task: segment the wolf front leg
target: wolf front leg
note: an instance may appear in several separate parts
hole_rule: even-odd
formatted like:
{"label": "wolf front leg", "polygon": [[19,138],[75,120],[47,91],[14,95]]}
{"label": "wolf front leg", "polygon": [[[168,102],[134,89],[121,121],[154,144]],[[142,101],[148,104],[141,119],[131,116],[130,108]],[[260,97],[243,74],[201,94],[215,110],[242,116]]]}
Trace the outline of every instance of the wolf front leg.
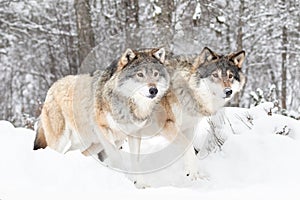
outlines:
{"label": "wolf front leg", "polygon": [[185,175],[188,177],[193,181],[201,178],[200,173],[198,167],[198,158],[196,157],[194,149],[192,145],[188,148],[184,155],[184,167]]}
{"label": "wolf front leg", "polygon": [[189,128],[187,128],[182,132],[179,127],[181,126],[177,125],[175,120],[169,120],[165,122],[165,126],[163,130],[162,135],[167,139],[173,142],[174,146],[179,152],[183,152],[184,166],[184,172],[185,176],[190,178],[191,180],[195,180],[199,178],[200,177],[198,167],[198,159],[194,151],[193,145],[192,145],[194,137],[194,129],[193,127]]}
{"label": "wolf front leg", "polygon": [[181,132],[179,128],[175,128],[177,127],[175,124],[171,125],[168,126],[173,128],[164,129],[166,130],[162,133],[168,140],[173,142],[174,146],[174,148],[176,148],[178,152],[182,152],[184,163],[184,175],[190,179],[191,180],[195,180],[199,178],[200,178],[198,167],[198,159],[194,151],[193,144],[192,146],[193,140],[194,129],[190,128],[187,129],[183,132]]}
{"label": "wolf front leg", "polygon": [[184,168],[185,174],[191,181],[196,180],[200,178],[201,177],[199,172],[198,163],[198,159],[195,153],[193,145],[193,134],[194,129],[190,128],[186,130],[185,130],[181,136],[183,138],[180,140],[184,140],[185,145],[187,145],[186,148],[186,150],[183,156],[184,156]]}
{"label": "wolf front leg", "polygon": [[105,134],[110,134],[110,129],[106,127],[101,126],[97,126],[95,127],[94,127],[97,134],[98,140],[98,141],[102,146],[107,158],[105,161],[106,164],[111,168],[119,171],[121,168],[121,170],[124,169],[124,163],[120,152],[118,148],[107,139],[107,137],[105,137]]}
{"label": "wolf front leg", "polygon": [[141,166],[140,156],[140,152],[141,138],[136,136],[128,136],[128,141],[129,149],[131,154],[130,157],[131,167],[130,171],[135,174],[134,177],[134,185],[139,189],[144,189],[147,187],[151,187],[145,183],[141,170],[140,166]]}

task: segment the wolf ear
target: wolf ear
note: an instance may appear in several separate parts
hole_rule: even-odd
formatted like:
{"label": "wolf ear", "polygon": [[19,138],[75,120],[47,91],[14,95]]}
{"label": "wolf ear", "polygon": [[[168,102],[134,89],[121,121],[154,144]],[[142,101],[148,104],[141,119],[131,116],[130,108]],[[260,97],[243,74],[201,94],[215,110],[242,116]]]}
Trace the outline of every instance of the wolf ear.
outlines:
{"label": "wolf ear", "polygon": [[128,48],[122,55],[118,63],[118,66],[117,71],[119,71],[123,69],[126,65],[136,57],[136,54],[133,52],[134,51]]}
{"label": "wolf ear", "polygon": [[161,48],[159,49],[155,52],[153,54],[154,57],[158,59],[161,63],[164,63],[165,61],[165,53],[166,55],[165,50],[164,48]]}
{"label": "wolf ear", "polygon": [[245,51],[240,51],[240,52],[232,54],[229,58],[231,60],[232,60],[237,67],[240,68],[242,67],[242,64],[245,58]]}
{"label": "wolf ear", "polygon": [[200,54],[195,60],[193,64],[194,67],[196,68],[200,66],[200,65],[218,58],[219,57],[218,54],[217,54],[207,47],[205,47],[201,52]]}

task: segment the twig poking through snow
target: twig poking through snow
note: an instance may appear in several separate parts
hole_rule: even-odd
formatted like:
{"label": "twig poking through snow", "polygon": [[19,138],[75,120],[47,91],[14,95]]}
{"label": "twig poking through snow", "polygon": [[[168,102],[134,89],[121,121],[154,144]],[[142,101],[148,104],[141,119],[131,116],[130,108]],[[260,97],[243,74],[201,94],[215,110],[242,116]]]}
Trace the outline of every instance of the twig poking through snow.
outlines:
{"label": "twig poking through snow", "polygon": [[[235,114],[236,118],[240,120],[248,129],[249,127],[249,130],[251,130],[251,126],[250,126],[244,121],[242,117],[237,114]],[[252,126],[253,124],[252,123],[253,119],[251,115],[248,113],[247,115],[246,113],[246,117],[248,121]]]}
{"label": "twig poking through snow", "polygon": [[220,135],[220,134],[217,133],[217,129],[215,124],[214,123],[210,118],[208,121],[208,122],[210,126],[211,130],[210,128],[211,131],[210,132],[213,138],[214,143],[218,146],[219,150],[221,150],[221,146],[223,145],[225,141],[224,140]]}
{"label": "twig poking through snow", "polygon": [[288,125],[285,125],[282,130],[283,131],[278,131],[274,134],[284,135],[285,136],[289,135],[290,131],[290,129],[286,126]]}
{"label": "twig poking through snow", "polygon": [[236,132],[235,132],[229,119],[227,116],[225,116],[228,122],[233,133],[234,134],[236,134]]}

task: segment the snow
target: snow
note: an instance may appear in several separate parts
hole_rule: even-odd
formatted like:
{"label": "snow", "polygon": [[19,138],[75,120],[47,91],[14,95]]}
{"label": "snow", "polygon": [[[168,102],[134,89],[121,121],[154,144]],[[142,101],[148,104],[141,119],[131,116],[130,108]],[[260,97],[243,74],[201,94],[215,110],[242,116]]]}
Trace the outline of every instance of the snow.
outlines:
{"label": "snow", "polygon": [[194,19],[192,20],[196,20],[200,19],[202,11],[201,10],[201,6],[200,2],[197,2],[196,6],[195,11],[192,18]]}
{"label": "snow", "polygon": [[153,8],[154,10],[152,16],[153,17],[160,15],[162,12],[162,11],[161,7],[157,6],[153,0],[152,2]]}
{"label": "snow", "polygon": [[217,16],[218,21],[221,23],[225,23],[226,21],[226,17],[224,16]]}
{"label": "snow", "polygon": [[[0,121],[0,200],[23,199],[60,199],[130,199],[177,198],[175,199],[187,198],[208,200],[213,199],[247,200],[260,199],[286,199],[293,200],[300,199],[300,122],[291,118],[276,114],[268,115],[268,111],[273,108],[273,103],[265,103],[250,109],[240,108],[224,108],[217,115],[210,118],[211,123],[215,124],[214,132],[226,142],[219,148],[206,148],[214,143],[206,142],[210,139],[211,127],[206,119],[202,120],[196,130],[195,147],[200,148],[199,159],[199,168],[204,178],[193,182],[186,180],[182,173],[182,160],[178,161],[171,166],[152,174],[146,174],[145,179],[153,187],[142,190],[136,189],[130,180],[130,176],[106,168],[93,158],[83,156],[77,151],[70,152],[64,155],[56,152],[48,148],[36,151],[32,150],[33,142],[35,135],[33,131],[22,128],[16,128],[7,121]],[[285,126],[289,130],[288,135],[275,134]]]}

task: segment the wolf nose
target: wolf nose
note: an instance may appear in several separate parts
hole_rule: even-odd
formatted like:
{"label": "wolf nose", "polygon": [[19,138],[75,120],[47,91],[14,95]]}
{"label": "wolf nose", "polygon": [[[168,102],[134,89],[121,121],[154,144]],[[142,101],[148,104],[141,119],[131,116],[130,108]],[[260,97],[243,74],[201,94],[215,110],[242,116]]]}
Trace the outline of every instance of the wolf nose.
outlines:
{"label": "wolf nose", "polygon": [[226,98],[230,97],[232,93],[232,89],[230,88],[226,88],[225,87],[224,92],[226,96]]}
{"label": "wolf nose", "polygon": [[155,97],[158,92],[158,89],[155,87],[151,87],[149,90],[149,91],[151,98]]}

